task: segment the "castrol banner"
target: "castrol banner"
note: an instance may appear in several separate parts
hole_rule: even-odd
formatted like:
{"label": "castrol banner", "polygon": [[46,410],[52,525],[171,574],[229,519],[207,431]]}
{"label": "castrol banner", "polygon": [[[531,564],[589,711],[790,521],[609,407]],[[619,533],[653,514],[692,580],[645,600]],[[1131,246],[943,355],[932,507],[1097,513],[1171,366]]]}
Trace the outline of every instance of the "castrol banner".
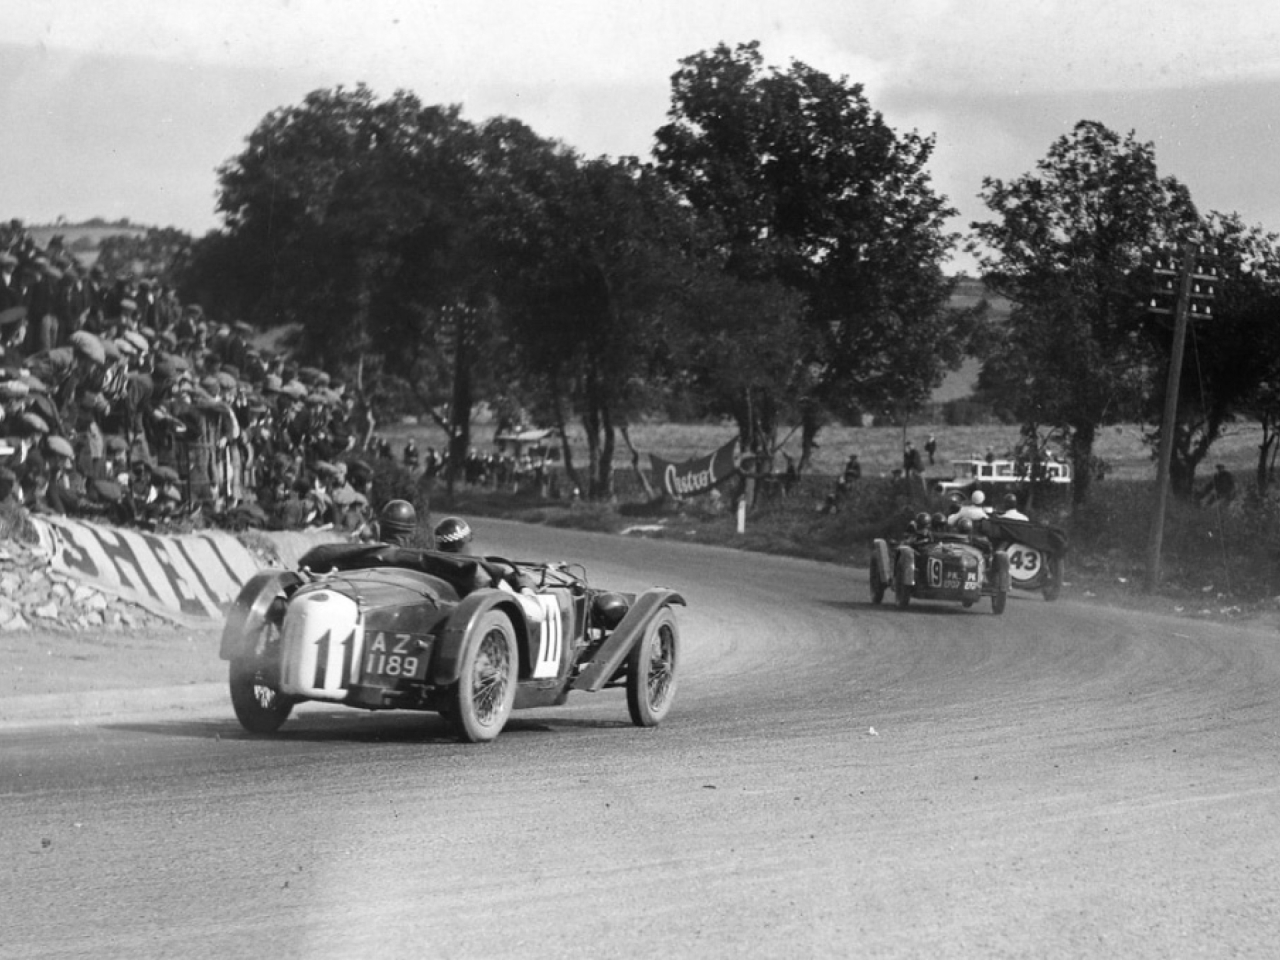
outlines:
{"label": "castrol banner", "polygon": [[164,536],[103,526],[57,516],[31,517],[38,534],[42,551],[49,556],[52,570],[90,584],[158,614],[179,620],[222,619],[225,607],[234,600],[243,584],[265,565],[232,535],[214,531],[178,536]]}
{"label": "castrol banner", "polygon": [[658,477],[667,495],[677,498],[690,496],[708,491],[737,472],[737,439],[735,438],[709,455],[679,463],[667,461],[655,455],[650,454],[652,474]]}

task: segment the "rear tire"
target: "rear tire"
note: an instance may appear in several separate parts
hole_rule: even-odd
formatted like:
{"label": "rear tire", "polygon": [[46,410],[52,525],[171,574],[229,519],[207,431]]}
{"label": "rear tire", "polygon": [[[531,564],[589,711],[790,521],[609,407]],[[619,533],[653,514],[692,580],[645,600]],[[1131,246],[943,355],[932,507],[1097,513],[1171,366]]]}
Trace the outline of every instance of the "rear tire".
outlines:
{"label": "rear tire", "polygon": [[514,628],[508,616],[500,611],[491,610],[481,616],[464,641],[459,680],[452,694],[452,701],[441,713],[451,724],[460,741],[475,743],[492,741],[500,734],[512,711],[518,680],[519,657]]}
{"label": "rear tire", "polygon": [[675,617],[669,606],[664,606],[652,619],[628,656],[626,688],[629,714],[634,725],[641,727],[656,727],[669,712],[676,690],[676,672],[679,653],[679,635]]}
{"label": "rear tire", "polygon": [[872,604],[878,605],[882,603],[886,590],[886,585],[883,580],[879,568],[879,561],[874,555],[871,560],[870,569],[870,592]]}
{"label": "rear tire", "polygon": [[1002,615],[1005,610],[1007,598],[1007,594],[1003,591],[998,591],[992,595],[992,612],[996,615]]}

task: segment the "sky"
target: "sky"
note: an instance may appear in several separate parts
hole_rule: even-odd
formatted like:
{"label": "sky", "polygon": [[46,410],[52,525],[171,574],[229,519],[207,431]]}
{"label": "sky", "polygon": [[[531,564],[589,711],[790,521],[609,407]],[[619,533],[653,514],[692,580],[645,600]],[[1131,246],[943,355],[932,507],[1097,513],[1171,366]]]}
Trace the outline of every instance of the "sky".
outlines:
{"label": "sky", "polygon": [[[1154,144],[1160,172],[1184,181],[1200,209],[1238,213],[1246,222],[1280,232],[1280,6],[1235,0],[1041,0],[452,0],[30,0],[6,8],[0,53],[0,216],[36,224],[101,217],[183,229],[198,235],[216,227],[216,168],[240,151],[248,134],[271,109],[300,102],[310,90],[366,83],[381,97],[406,88],[428,103],[457,103],[471,121],[509,115],[589,156],[648,156],[670,104],[670,77],[682,59],[718,45],[759,41],[766,64],[785,69],[793,60],[858,83],[892,128],[935,136],[932,184],[959,211],[949,226],[960,233],[988,214],[978,196],[984,176],[1010,180],[1033,170],[1055,140],[1086,118]],[[961,252],[951,265],[973,272],[973,261]]]}

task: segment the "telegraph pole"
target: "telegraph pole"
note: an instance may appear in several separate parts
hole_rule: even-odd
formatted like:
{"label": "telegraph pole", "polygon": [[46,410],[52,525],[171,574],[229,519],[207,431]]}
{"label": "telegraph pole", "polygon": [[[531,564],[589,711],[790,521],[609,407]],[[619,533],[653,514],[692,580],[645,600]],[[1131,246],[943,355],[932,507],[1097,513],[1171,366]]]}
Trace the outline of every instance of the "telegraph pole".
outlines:
{"label": "telegraph pole", "polygon": [[[1189,317],[1210,318],[1212,308],[1207,302],[1215,296],[1213,284],[1217,281],[1217,266],[1202,262],[1216,255],[1216,250],[1206,247],[1196,238],[1182,244],[1179,256],[1158,260],[1154,272],[1158,282],[1149,309],[1153,313],[1174,315],[1174,331],[1160,436],[1155,510],[1150,533],[1145,581],[1145,589],[1149,592],[1156,590],[1161,578],[1161,556],[1170,471],[1187,326]],[[1162,305],[1170,295],[1176,296],[1173,308]]]}

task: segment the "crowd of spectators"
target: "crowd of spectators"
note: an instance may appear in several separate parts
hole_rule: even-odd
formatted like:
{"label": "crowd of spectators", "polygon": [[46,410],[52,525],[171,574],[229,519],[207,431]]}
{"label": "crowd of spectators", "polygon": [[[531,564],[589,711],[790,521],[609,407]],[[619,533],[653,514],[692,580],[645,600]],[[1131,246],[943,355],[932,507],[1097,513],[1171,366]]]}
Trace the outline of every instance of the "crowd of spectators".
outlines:
{"label": "crowd of spectators", "polygon": [[391,455],[389,447],[362,454],[352,422],[354,398],[324,371],[299,365],[284,355],[254,347],[254,329],[246,323],[211,323],[198,305],[180,303],[176,292],[149,278],[110,277],[57,248],[42,248],[23,230],[9,230],[0,245],[0,503],[18,504],[33,512],[86,516],[154,529],[176,519],[233,527],[298,528],[331,523],[335,529],[356,531],[370,520],[369,487],[375,471],[366,458]]}

